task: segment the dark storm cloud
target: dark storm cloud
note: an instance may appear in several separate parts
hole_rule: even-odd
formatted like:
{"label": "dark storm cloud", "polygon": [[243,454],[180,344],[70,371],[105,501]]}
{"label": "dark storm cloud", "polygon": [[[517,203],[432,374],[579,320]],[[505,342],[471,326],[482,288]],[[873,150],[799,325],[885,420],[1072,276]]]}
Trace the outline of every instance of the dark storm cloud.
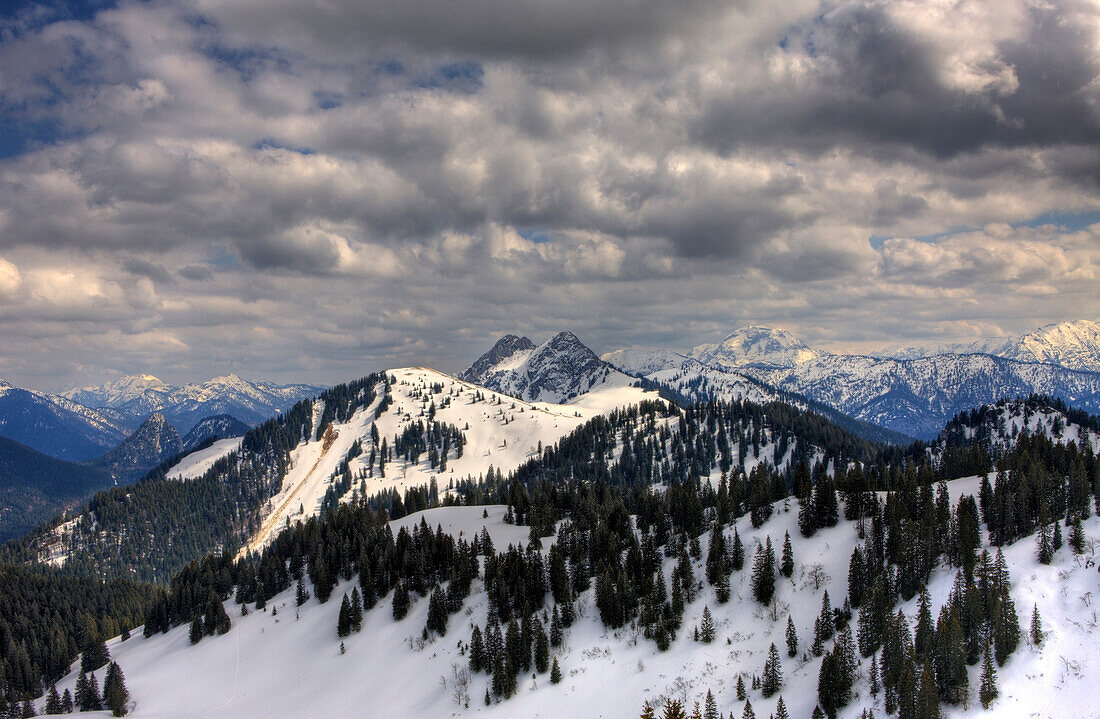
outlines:
{"label": "dark storm cloud", "polygon": [[165,284],[173,284],[175,280],[171,273],[162,265],[134,257],[130,257],[123,260],[121,267],[124,271],[130,274],[147,277],[155,282]]}
{"label": "dark storm cloud", "polygon": [[992,146],[1049,146],[1069,143],[1092,144],[1100,141],[1100,116],[1096,110],[1098,70],[1096,20],[1100,10],[1087,8],[1092,24],[1067,23],[1064,3],[1029,7],[1027,36],[998,44],[1002,64],[1014,71],[1018,87],[959,88],[945,81],[940,47],[897,21],[883,4],[859,4],[826,14],[784,40],[787,53],[808,55],[817,70],[804,85],[778,84],[750,97],[739,94],[714,98],[691,125],[692,136],[724,153],[761,144],[799,148],[813,154],[844,146],[874,153],[877,146],[908,146],[942,159]]}
{"label": "dark storm cloud", "polygon": [[183,277],[195,281],[205,282],[213,280],[214,276],[212,271],[208,268],[197,265],[188,265],[181,268],[177,273]]}
{"label": "dark storm cloud", "polygon": [[582,0],[465,0],[461,2],[438,2],[431,0],[375,0],[371,2],[306,0],[196,0],[195,5],[202,12],[245,34],[284,38],[302,38],[326,48],[356,54],[367,48],[396,50],[404,47],[423,52],[475,54],[482,57],[515,56],[548,58],[569,55],[593,47],[609,47],[667,37],[671,29],[703,21],[728,5],[712,0],[687,0],[675,3],[658,0],[607,0],[599,3]]}

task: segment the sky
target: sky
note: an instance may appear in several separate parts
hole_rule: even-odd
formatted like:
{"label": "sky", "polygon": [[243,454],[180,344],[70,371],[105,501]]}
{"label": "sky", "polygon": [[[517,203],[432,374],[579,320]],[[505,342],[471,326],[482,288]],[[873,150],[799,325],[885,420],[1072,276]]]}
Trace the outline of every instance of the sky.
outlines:
{"label": "sky", "polygon": [[844,352],[1023,333],[1047,323],[1100,315],[1100,5],[1090,0],[679,0],[234,0],[14,2],[0,10],[0,379],[52,391],[145,371],[178,383],[235,371],[247,378],[330,383],[409,363],[459,372],[505,332],[540,339],[568,328],[598,352],[627,347],[689,348],[749,323],[785,327],[815,346]]}

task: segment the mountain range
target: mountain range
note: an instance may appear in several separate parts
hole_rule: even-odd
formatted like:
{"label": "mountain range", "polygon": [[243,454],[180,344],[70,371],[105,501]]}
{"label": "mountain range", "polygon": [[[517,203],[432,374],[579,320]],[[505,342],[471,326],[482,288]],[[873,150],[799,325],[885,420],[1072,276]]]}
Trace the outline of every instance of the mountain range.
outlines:
{"label": "mountain range", "polygon": [[[718,343],[700,345],[682,355],[668,350],[622,350],[605,354],[602,359],[623,372],[657,382],[678,384],[681,392],[703,386],[716,396],[737,396],[748,381],[822,404],[851,417],[912,437],[930,439],[956,413],[985,403],[1037,393],[1059,398],[1090,413],[1100,411],[1100,373],[1060,365],[978,353],[947,353],[909,359],[837,354],[813,348],[786,330],[750,325],[730,333]],[[1078,366],[1100,366],[1100,345],[1093,345],[1090,322],[1081,321],[1045,328],[1003,350],[1021,357],[1024,346],[1049,358],[1062,358]],[[699,399],[704,392],[688,392]]]}

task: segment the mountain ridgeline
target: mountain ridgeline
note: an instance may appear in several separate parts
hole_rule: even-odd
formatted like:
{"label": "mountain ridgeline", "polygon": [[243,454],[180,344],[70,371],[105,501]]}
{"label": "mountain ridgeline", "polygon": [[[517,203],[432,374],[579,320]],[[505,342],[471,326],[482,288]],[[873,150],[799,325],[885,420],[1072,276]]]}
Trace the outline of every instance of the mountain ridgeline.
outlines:
{"label": "mountain ridgeline", "polygon": [[86,509],[64,533],[49,525],[0,549],[0,560],[32,563],[49,551],[61,551],[66,557],[64,572],[88,577],[105,576],[135,577],[148,581],[166,581],[188,561],[217,549],[234,552],[259,528],[265,503],[280,491],[292,450],[306,438],[320,435],[331,422],[344,420],[360,408],[374,403],[376,387],[385,383],[385,376],[374,374],[352,383],[338,385],[324,392],[315,400],[304,400],[294,405],[289,411],[246,432],[239,449],[219,459],[200,478],[185,480],[166,479],[164,463],[133,486],[105,491],[92,497]]}

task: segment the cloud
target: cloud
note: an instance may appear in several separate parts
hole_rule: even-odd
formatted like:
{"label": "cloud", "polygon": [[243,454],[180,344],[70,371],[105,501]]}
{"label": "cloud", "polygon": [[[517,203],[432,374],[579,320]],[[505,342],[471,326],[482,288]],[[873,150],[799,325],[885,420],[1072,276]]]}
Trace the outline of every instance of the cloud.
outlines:
{"label": "cloud", "polygon": [[12,18],[0,47],[0,119],[3,127],[30,128],[0,165],[0,327],[7,341],[0,376],[55,383],[72,374],[92,382],[126,367],[186,381],[234,369],[286,379],[332,381],[412,360],[459,371],[503,330],[545,336],[566,326],[602,350],[627,345],[691,346],[748,320],[787,326],[818,342],[887,344],[990,327],[1016,332],[1072,315],[1100,316],[1095,230],[1057,222],[1098,212],[1099,16],[1093,3],[1016,0],[859,0],[613,2],[286,2],[122,2],[81,17]]}

